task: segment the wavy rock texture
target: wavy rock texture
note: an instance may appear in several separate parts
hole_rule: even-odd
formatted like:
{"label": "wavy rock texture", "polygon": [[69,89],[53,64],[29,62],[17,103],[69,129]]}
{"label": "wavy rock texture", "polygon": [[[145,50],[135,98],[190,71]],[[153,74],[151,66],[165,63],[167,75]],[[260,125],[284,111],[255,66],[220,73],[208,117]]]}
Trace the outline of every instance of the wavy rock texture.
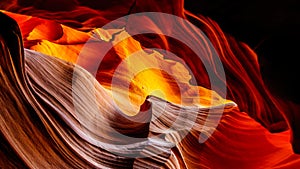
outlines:
{"label": "wavy rock texture", "polygon": [[[65,0],[58,3],[65,4],[58,7],[51,1],[3,1],[0,6],[4,11],[0,15],[1,65],[0,69],[1,87],[0,102],[1,152],[0,166],[4,168],[296,168],[300,166],[299,149],[299,107],[274,97],[263,84],[256,55],[248,46],[223,33],[216,23],[208,18],[197,16],[183,9],[183,1],[171,2],[167,0],[159,1],[121,1],[108,3],[103,1],[89,2],[78,0]],[[100,27],[111,21],[127,14],[140,12],[162,12],[172,14],[187,19],[203,31],[214,47],[209,46],[203,35],[184,23],[174,25],[164,18],[130,17],[116,25],[114,29]],[[171,32],[174,27],[178,34],[189,34],[194,46],[202,51],[201,61],[192,50],[182,42],[160,34],[163,29]],[[210,65],[220,84],[226,85],[228,91],[225,99],[221,87],[212,92],[210,81],[203,63]],[[102,46],[114,46],[105,56],[97,70],[93,69],[99,57],[98,53]],[[219,74],[214,60],[215,52],[220,56],[226,75],[226,81]],[[131,35],[142,30],[150,30],[158,34]],[[140,18],[146,23],[133,28],[129,23],[139,22]],[[157,27],[158,23],[164,23],[165,27]],[[170,50],[169,54],[157,49]],[[150,67],[154,68],[139,72],[139,70]],[[207,139],[204,143],[198,141]],[[172,53],[181,58],[174,57]],[[157,48],[151,50],[145,48]]]}

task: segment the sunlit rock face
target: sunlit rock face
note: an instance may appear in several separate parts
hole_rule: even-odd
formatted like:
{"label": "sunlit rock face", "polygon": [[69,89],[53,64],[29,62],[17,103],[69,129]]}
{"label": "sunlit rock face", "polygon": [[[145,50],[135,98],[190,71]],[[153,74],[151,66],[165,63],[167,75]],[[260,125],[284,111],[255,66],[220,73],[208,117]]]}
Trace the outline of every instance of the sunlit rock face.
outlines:
{"label": "sunlit rock face", "polygon": [[260,73],[260,67],[256,53],[246,44],[238,41],[223,32],[216,22],[206,17],[194,14],[184,9],[184,1],[152,1],[148,0],[124,1],[102,1],[92,2],[80,0],[46,1],[1,1],[0,28],[1,53],[0,66],[0,110],[1,151],[0,168],[177,168],[296,168],[300,166],[299,125],[299,106],[274,96],[265,86]]}

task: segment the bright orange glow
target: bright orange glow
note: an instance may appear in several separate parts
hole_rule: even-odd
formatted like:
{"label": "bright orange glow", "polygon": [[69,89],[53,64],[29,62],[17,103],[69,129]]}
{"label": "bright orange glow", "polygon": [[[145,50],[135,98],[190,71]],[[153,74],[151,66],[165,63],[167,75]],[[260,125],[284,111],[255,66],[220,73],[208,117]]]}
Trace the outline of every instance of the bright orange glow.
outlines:
{"label": "bright orange glow", "polygon": [[[123,66],[122,71],[126,71],[130,74],[137,73],[133,79],[123,79],[124,81],[128,81],[130,84],[130,89],[122,89],[127,91],[129,91],[129,96],[136,109],[137,114],[140,105],[142,105],[148,95],[152,95],[160,97],[177,104],[186,105],[190,105],[194,104],[206,107],[212,106],[212,104],[218,105],[231,102],[232,101],[222,99],[215,93],[207,89],[190,85],[188,81],[192,78],[188,70],[185,65],[175,61],[170,59],[164,59],[162,55],[157,52],[150,54],[144,51],[139,53],[142,58],[138,59],[130,59],[131,55],[138,51],[143,51],[142,47],[138,41],[128,35],[127,31],[117,30],[107,30],[99,29],[93,30],[103,41],[90,42],[86,43],[89,38],[93,38],[91,31],[85,33],[51,21],[32,18],[32,19],[40,20],[40,23],[33,27],[30,33],[24,33],[25,37],[25,42],[36,41],[40,41],[29,48],[48,55],[57,57],[72,63],[76,63],[78,55],[79,55],[83,45],[95,45],[103,43],[108,43],[113,33],[120,31],[122,32],[114,38],[130,37],[113,46],[113,48],[116,52],[118,57],[126,62]],[[154,67],[166,70],[172,74],[160,70],[152,69],[145,70],[142,72],[136,72],[136,70],[141,69],[146,66],[149,67]],[[15,19],[26,16],[9,13],[7,13]],[[99,82],[109,89],[111,87],[104,81],[99,80]],[[115,71],[117,63],[113,64],[110,63],[112,67],[111,73]],[[93,54],[88,57],[88,60],[98,59]],[[27,29],[27,24],[25,24],[21,29],[22,30]],[[114,74],[110,74],[109,76],[110,80]],[[217,99],[215,101],[211,101],[212,97]],[[92,63],[90,60],[87,64]],[[98,72],[102,72],[101,68]],[[184,98],[180,98],[182,94]],[[194,99],[190,97],[194,95]]]}

